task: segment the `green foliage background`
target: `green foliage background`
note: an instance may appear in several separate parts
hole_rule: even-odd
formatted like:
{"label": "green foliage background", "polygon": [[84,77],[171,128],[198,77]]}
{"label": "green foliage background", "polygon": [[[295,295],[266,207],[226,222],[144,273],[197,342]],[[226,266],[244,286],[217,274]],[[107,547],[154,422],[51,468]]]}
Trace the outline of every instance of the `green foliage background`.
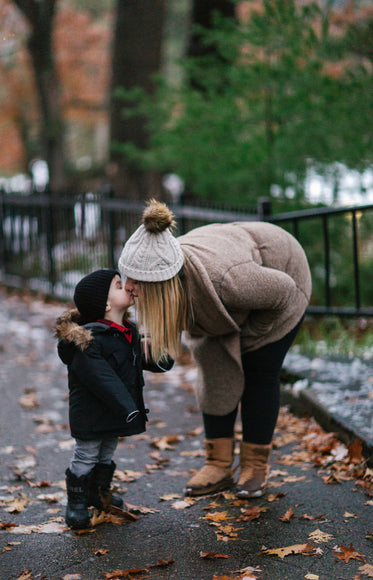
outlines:
{"label": "green foliage background", "polygon": [[128,143],[115,146],[140,167],[178,173],[186,183],[186,189],[196,196],[233,203],[254,204],[259,196],[272,196],[275,188],[277,197],[285,199],[290,188],[297,202],[304,201],[304,181],[308,169],[313,166],[319,173],[330,172],[330,165],[337,161],[360,171],[370,166],[373,158],[373,139],[370,114],[373,109],[373,77],[371,63],[351,48],[350,31],[341,39],[331,33],[331,12],[314,2],[305,4],[290,0],[263,0],[264,12],[254,14],[247,23],[216,17],[213,30],[199,30],[207,51],[207,55],[183,60],[183,80],[177,87],[159,78],[155,95],[150,97],[140,90],[129,92],[118,91],[124,100],[138,106],[123,109],[124,116],[143,115],[147,118],[150,138],[148,150],[141,150]]}

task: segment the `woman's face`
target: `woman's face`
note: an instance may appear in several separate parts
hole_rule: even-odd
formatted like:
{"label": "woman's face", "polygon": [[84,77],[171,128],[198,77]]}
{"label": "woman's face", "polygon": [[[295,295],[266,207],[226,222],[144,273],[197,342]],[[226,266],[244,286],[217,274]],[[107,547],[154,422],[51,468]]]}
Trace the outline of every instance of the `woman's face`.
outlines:
{"label": "woman's face", "polygon": [[138,281],[135,280],[127,277],[125,280],[125,291],[130,292],[134,298],[138,297]]}

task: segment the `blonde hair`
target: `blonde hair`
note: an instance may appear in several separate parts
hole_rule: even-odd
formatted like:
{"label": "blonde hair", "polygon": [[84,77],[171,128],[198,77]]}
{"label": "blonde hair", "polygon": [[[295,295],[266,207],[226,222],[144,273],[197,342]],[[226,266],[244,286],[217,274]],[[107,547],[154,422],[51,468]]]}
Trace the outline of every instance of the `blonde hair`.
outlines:
{"label": "blonde hair", "polygon": [[145,336],[145,341],[150,341],[152,357],[155,361],[159,361],[168,354],[175,358],[180,354],[181,346],[181,331],[186,328],[188,309],[188,302],[187,289],[183,284],[179,274],[168,280],[159,282],[138,282],[138,299],[137,303],[138,319],[140,330]]}

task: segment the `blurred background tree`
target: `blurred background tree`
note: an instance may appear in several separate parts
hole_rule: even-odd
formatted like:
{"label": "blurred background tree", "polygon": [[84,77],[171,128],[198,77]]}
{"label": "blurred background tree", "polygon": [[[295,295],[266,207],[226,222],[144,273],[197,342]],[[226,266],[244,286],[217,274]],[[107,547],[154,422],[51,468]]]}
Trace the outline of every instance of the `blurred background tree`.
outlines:
{"label": "blurred background tree", "polygon": [[35,83],[37,90],[39,107],[40,125],[39,145],[42,158],[46,161],[49,168],[51,191],[57,191],[62,187],[64,179],[64,151],[63,140],[64,130],[63,126],[64,120],[61,105],[61,88],[54,55],[53,44],[54,21],[55,17],[57,0],[14,0],[14,3],[26,18],[29,32],[28,33],[27,45],[33,68]]}
{"label": "blurred background tree", "polygon": [[140,117],[125,119],[122,114],[122,105],[116,96],[116,88],[120,86],[127,90],[137,86],[142,87],[146,94],[150,94],[154,91],[153,75],[160,71],[162,62],[162,52],[167,0],[154,0],[150,2],[146,0],[118,0],[116,7],[116,12],[112,56],[112,73],[110,87],[110,138],[114,145],[110,151],[109,177],[115,191],[124,192],[137,199],[143,199],[150,195],[159,197],[161,185],[159,174],[153,171],[141,170],[132,164],[130,160],[124,160],[122,155],[118,153],[118,144],[129,141],[141,148],[147,146],[147,134],[145,120]]}
{"label": "blurred background tree", "polygon": [[1,174],[7,176],[20,172],[29,173],[34,159],[43,159],[48,162],[51,190],[56,193],[67,188],[86,187],[91,184],[90,178],[99,168],[100,174],[107,160],[108,142],[108,88],[110,76],[111,0],[97,0],[93,2],[75,2],[68,0],[2,0],[0,7],[0,24],[2,41],[0,45],[0,74],[3,82],[0,94],[0,127],[5,138],[0,145]]}
{"label": "blurred background tree", "polygon": [[[372,38],[373,6],[364,0],[352,2],[308,2],[269,0],[63,0],[2,0],[0,7],[1,42],[0,47],[0,127],[5,138],[0,145],[1,174],[30,170],[30,162],[37,157],[47,159],[53,190],[83,191],[109,180],[119,195],[141,199],[150,195],[162,195],[161,177],[166,171],[179,173],[194,196],[246,204],[255,203],[258,196],[271,195],[275,201],[290,198],[298,206],[304,201],[304,178],[310,169],[334,178],[337,201],[340,175],[338,168],[343,165],[361,172],[372,164]],[[117,99],[120,86],[126,95],[126,101]],[[157,83],[154,74],[162,75]]]}
{"label": "blurred background tree", "polygon": [[[288,193],[299,205],[305,198],[304,178],[311,167],[326,175],[336,161],[360,172],[370,167],[373,160],[372,126],[370,120],[373,107],[373,86],[372,63],[366,50],[363,54],[353,49],[352,38],[366,36],[365,28],[357,25],[356,16],[351,22],[351,14],[332,11],[329,3],[325,6],[315,2],[301,3],[294,0],[265,0],[261,3],[255,2],[238,3],[237,17],[226,19],[215,13],[214,25],[207,29],[197,28],[206,50],[183,61],[184,77],[178,87],[160,77],[154,99],[141,91],[123,92],[123,99],[138,103],[137,112],[148,117],[149,147],[141,149],[127,142],[122,148],[124,156],[132,158],[140,167],[178,173],[195,196],[226,201],[255,205],[257,198],[264,195],[275,199],[286,199]],[[135,110],[124,107],[124,114],[131,116]],[[372,10],[364,15],[373,17]]]}

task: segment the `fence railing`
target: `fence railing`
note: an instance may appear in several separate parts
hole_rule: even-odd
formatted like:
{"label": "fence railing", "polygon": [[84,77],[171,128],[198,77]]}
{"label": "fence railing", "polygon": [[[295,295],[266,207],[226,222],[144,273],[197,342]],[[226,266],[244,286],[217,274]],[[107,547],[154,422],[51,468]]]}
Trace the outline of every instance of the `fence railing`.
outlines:
{"label": "fence railing", "polygon": [[312,314],[348,316],[373,316],[373,205],[363,205],[359,206],[335,208],[319,208],[269,216],[270,221],[288,229],[302,244],[306,251],[311,266],[314,290],[312,302],[308,309],[308,313]]}
{"label": "fence railing", "polygon": [[[75,285],[82,275],[96,268],[116,266],[123,244],[139,225],[144,203],[104,195],[88,194],[76,197],[69,196],[54,198],[46,194],[26,196],[0,193],[0,278],[9,285],[22,286],[60,297],[70,298]],[[313,281],[313,295],[309,313],[326,315],[373,316],[373,204],[350,208],[322,208],[275,215],[271,215],[270,203],[262,198],[256,208],[245,208],[229,209],[178,204],[171,205],[178,221],[179,235],[199,226],[215,222],[266,220],[277,224],[294,234],[304,247],[310,263]]]}

